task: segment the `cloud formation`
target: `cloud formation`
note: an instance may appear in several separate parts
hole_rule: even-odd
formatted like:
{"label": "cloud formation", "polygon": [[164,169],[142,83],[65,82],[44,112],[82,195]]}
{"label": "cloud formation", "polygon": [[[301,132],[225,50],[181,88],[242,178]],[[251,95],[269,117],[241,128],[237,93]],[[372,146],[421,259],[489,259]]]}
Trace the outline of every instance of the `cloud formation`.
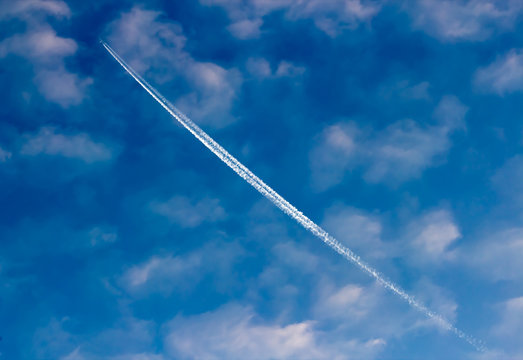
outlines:
{"label": "cloud formation", "polygon": [[41,154],[53,156],[62,156],[66,158],[79,159],[87,163],[91,163],[110,160],[113,156],[112,150],[102,143],[94,142],[87,133],[80,133],[72,135],[57,132],[56,128],[48,127],[42,127],[37,134],[28,135],[26,140],[20,151],[21,154],[27,156],[35,156]]}
{"label": "cloud formation", "polygon": [[468,108],[455,97],[451,96],[444,96],[440,101],[433,114],[436,125],[420,125],[411,119],[401,120],[388,126],[384,130],[367,135],[352,122],[341,122],[327,127],[320,135],[317,143],[310,153],[310,160],[312,183],[313,187],[319,190],[324,190],[340,183],[347,172],[353,171],[358,168],[363,168],[363,178],[370,183],[387,183],[396,184],[420,177],[423,171],[444,161],[444,157],[451,146],[451,135],[458,130],[465,128],[464,118]]}
{"label": "cloud formation", "polygon": [[71,17],[71,11],[63,1],[47,1],[25,0],[19,2],[15,2],[2,8],[0,12],[0,18],[16,18],[25,22],[25,32],[15,34],[0,42],[0,58],[15,55],[26,59],[33,64],[35,75],[35,82],[40,93],[49,101],[54,102],[64,107],[80,104],[84,98],[87,87],[92,83],[92,78],[83,78],[77,74],[68,70],[64,60],[77,53],[78,45],[74,39],[59,36],[44,16],[60,19]]}
{"label": "cloud formation", "polygon": [[225,8],[232,22],[228,28],[234,36],[240,39],[249,39],[259,37],[262,31],[263,17],[275,11],[284,11],[287,19],[294,21],[305,19],[311,19],[316,27],[331,37],[335,37],[346,29],[354,29],[362,23],[368,22],[379,12],[380,7],[376,2],[361,0],[328,0],[324,1],[310,0],[297,2],[288,0],[267,1],[263,0],[250,0],[243,3],[237,0],[199,0],[202,4],[210,6],[220,6]]}
{"label": "cloud formation", "polygon": [[474,81],[476,88],[480,91],[488,93],[494,93],[502,96],[509,93],[521,91],[523,90],[523,51],[520,49],[515,49],[499,57],[488,66],[478,69],[475,74]]}
{"label": "cloud formation", "polygon": [[182,196],[174,196],[166,202],[154,202],[150,204],[151,210],[156,213],[165,217],[171,221],[183,227],[194,228],[207,221],[214,222],[222,220],[226,218],[225,210],[219,205],[219,200],[207,198],[199,200],[196,203],[191,201],[187,198]]}
{"label": "cloud formation", "polygon": [[515,0],[501,1],[479,0],[452,1],[448,0],[423,0],[419,1],[406,1],[404,6],[413,18],[413,24],[415,28],[422,29],[431,35],[448,42],[465,41],[483,41],[497,32],[510,30],[514,25],[523,7],[519,1]]}

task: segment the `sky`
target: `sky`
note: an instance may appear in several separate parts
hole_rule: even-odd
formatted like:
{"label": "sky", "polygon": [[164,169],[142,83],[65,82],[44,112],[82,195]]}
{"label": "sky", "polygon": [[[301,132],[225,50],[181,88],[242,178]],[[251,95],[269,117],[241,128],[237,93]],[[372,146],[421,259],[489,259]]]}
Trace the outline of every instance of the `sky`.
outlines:
{"label": "sky", "polygon": [[[116,1],[0,0],[0,194],[0,359],[125,360],[213,359],[463,359],[468,360],[523,359],[523,116],[523,3],[517,0],[300,0],[182,0]],[[248,185],[183,128],[128,75],[99,43],[100,37],[186,115],[287,200],[391,280],[466,333],[485,342],[488,350],[482,353],[414,309],[322,243]]]}

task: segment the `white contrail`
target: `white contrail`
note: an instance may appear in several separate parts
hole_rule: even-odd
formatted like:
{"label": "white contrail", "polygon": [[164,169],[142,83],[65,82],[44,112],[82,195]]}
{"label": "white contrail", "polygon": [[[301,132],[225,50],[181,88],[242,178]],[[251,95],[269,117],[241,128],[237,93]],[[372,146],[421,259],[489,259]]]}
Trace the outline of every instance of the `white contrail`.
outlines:
{"label": "white contrail", "polygon": [[306,229],[319,238],[335,251],[358,266],[383,286],[394,293],[431,319],[435,320],[443,327],[466,341],[480,351],[485,351],[486,349],[482,342],[465,333],[452,325],[447,319],[431,310],[408,294],[397,285],[388,280],[380,273],[365,262],[351,250],[343,245],[293,206],[255,175],[222,147],[198,126],[167,100],[153,87],[138,74],[104,41],[99,40],[105,48],[132,77],[162,106],[179,122],[210,150],[241,177],[284,212],[295,220]]}

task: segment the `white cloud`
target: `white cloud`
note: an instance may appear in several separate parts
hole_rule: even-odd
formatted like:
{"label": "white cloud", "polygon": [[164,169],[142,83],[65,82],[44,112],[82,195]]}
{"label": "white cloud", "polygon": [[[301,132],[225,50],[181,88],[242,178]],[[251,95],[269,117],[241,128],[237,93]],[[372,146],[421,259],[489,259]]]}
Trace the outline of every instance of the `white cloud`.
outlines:
{"label": "white cloud", "polygon": [[244,359],[254,357],[260,359],[290,359],[294,358],[307,359],[313,359],[326,358],[325,354],[316,347],[314,331],[311,323],[307,322],[296,323],[287,325],[265,324],[256,319],[256,315],[251,309],[235,305],[230,305],[221,308],[214,312],[186,318],[180,316],[171,321],[168,327],[170,332],[165,339],[164,345],[169,355],[181,359],[197,358],[206,359]]}
{"label": "white cloud", "polygon": [[53,29],[49,28],[44,28],[37,31],[20,34],[16,34],[11,37],[6,39],[0,43],[0,57],[4,57],[10,54],[14,54],[35,60],[42,63],[55,62],[61,58],[73,55],[77,50],[77,43],[72,39],[59,37]]}
{"label": "white cloud", "polygon": [[72,135],[57,133],[55,128],[50,127],[42,127],[37,134],[26,136],[27,140],[22,147],[20,153],[27,156],[35,156],[41,154],[55,156],[59,155],[68,158],[73,158],[82,160],[88,163],[103,161],[107,161],[111,159],[113,155],[111,149],[103,144],[92,141],[89,135],[85,133],[81,133]]}
{"label": "white cloud", "polygon": [[276,71],[272,71],[270,63],[266,59],[262,58],[249,58],[246,63],[246,68],[249,73],[254,76],[261,79],[272,78],[280,78],[287,77],[291,78],[300,76],[304,74],[306,70],[306,67],[298,66],[290,62],[283,60],[277,65]]}
{"label": "white cloud", "polygon": [[305,71],[305,67],[297,66],[289,62],[285,61],[281,61],[278,66],[275,75],[280,77],[284,77],[286,76],[291,77],[303,75]]}
{"label": "white cloud", "polygon": [[5,150],[0,147],[0,162],[5,162],[11,158],[12,157],[12,153]]}
{"label": "white cloud", "polygon": [[311,151],[309,157],[311,172],[311,180],[314,188],[321,191],[329,188],[340,183],[345,175],[346,171],[353,169],[353,160],[357,153],[356,137],[359,131],[355,125],[351,123],[339,123],[326,128],[321,134],[317,145]]}
{"label": "white cloud", "polygon": [[[418,299],[432,310],[441,315],[452,323],[455,323],[458,315],[458,305],[449,291],[435,284],[428,279],[423,278],[415,284],[413,291],[417,299]],[[413,326],[413,328],[425,327],[429,327],[442,333],[449,332],[446,328],[439,323],[439,320],[420,316]]]}
{"label": "white cloud", "polygon": [[246,64],[246,68],[249,73],[254,76],[261,78],[265,78],[271,76],[272,70],[270,64],[266,59],[262,58],[252,58],[252,57],[247,60]]}
{"label": "white cloud", "polygon": [[199,123],[222,128],[235,120],[231,114],[231,110],[242,82],[240,72],[234,68],[226,69],[214,63],[196,61],[184,48],[186,39],[180,26],[173,22],[162,19],[162,13],[154,11],[145,10],[139,7],[135,7],[128,12],[124,13],[109,26],[109,42],[128,63],[140,73],[158,83],[164,83],[182,78],[189,84],[192,91],[182,96],[175,104],[182,110]]}
{"label": "white cloud", "polygon": [[501,313],[502,311],[500,322],[493,330],[494,333],[499,336],[512,336],[515,334],[521,334],[523,331],[523,297],[515,297],[517,298],[512,298],[506,301],[501,304]]}
{"label": "white cloud", "polygon": [[288,11],[288,15],[291,19],[296,18],[296,19],[311,18],[319,29],[332,37],[339,35],[345,29],[353,29],[359,26],[361,23],[370,21],[378,12],[380,8],[375,2],[356,0],[307,0],[309,1],[293,2]]}
{"label": "white cloud", "polygon": [[335,206],[327,210],[322,225],[334,236],[345,245],[365,258],[383,258],[389,251],[388,246],[381,241],[381,234],[382,228],[379,219],[351,207]]}
{"label": "white cloud", "polygon": [[38,88],[47,100],[55,102],[64,107],[80,104],[83,100],[86,89],[93,81],[91,78],[82,79],[76,74],[68,72],[65,68],[59,67],[51,71],[45,70],[40,71],[35,78]]}
{"label": "white cloud", "polygon": [[422,29],[431,35],[445,41],[484,40],[497,31],[507,30],[512,28],[523,6],[520,1],[512,0],[502,2],[489,0],[466,0],[462,1],[442,0],[423,0],[419,1],[405,1],[405,7],[413,19],[414,27]]}
{"label": "white cloud", "polygon": [[38,16],[42,13],[57,18],[70,16],[70,10],[64,2],[56,1],[23,0],[25,1],[12,2],[0,11],[0,17],[14,17],[22,19],[26,22],[26,32],[15,34],[0,43],[0,58],[4,58],[10,55],[14,55],[26,58],[33,64],[35,75],[35,82],[40,93],[49,101],[57,103],[63,107],[67,107],[81,103],[85,96],[86,89],[93,81],[89,78],[81,79],[78,75],[67,70],[65,63],[65,59],[75,54],[78,47],[77,43],[72,39],[59,36],[54,29],[50,27],[49,23]]}
{"label": "white cloud", "polygon": [[200,0],[201,4],[212,6],[220,6],[225,8],[232,22],[229,29],[233,35],[241,39],[248,39],[258,37],[264,16],[274,11],[284,11],[288,20],[312,19],[316,27],[332,37],[336,36],[346,29],[354,29],[362,23],[370,21],[378,12],[380,8],[375,2],[360,0],[307,0],[303,1],[281,0],[251,0],[243,2],[236,0]]}
{"label": "white cloud", "polygon": [[229,25],[227,28],[234,36],[242,40],[254,38],[258,38],[260,34],[260,28],[263,22],[262,19],[252,19],[254,20],[247,19],[243,19],[245,20],[240,20]]}
{"label": "white cloud", "polygon": [[355,339],[346,339],[339,343],[330,344],[328,335],[315,329],[314,322],[308,321],[294,322],[287,324],[264,321],[250,308],[235,304],[229,304],[212,312],[190,317],[178,316],[168,324],[168,333],[164,341],[164,347],[169,355],[178,359],[191,359],[195,358],[210,359],[244,359],[248,358],[269,359],[373,359],[382,349],[385,342],[381,339],[371,339],[363,342]]}
{"label": "white cloud", "polygon": [[487,236],[481,241],[469,246],[460,247],[460,259],[474,268],[481,274],[488,279],[495,281],[504,280],[519,280],[523,279],[523,263],[521,260],[523,256],[523,228],[513,228],[503,230],[495,231]]}
{"label": "white cloud", "polygon": [[65,2],[53,0],[18,0],[4,3],[0,9],[0,18],[19,17],[27,18],[37,13],[42,13],[47,15],[51,15],[55,17],[70,17],[71,11]]}
{"label": "white cloud", "polygon": [[508,93],[515,92],[523,90],[523,50],[519,49],[517,50],[513,50],[501,57],[498,57],[494,62],[487,66],[476,71],[474,81],[476,86],[479,90],[484,92],[495,93],[501,96]]}
{"label": "white cloud", "polygon": [[455,252],[449,249],[461,236],[459,229],[453,220],[449,211],[445,210],[434,210],[413,221],[409,227],[409,231],[410,245],[413,250],[412,260],[418,262],[424,263],[428,261],[435,262],[439,262],[455,258]]}
{"label": "white cloud", "polygon": [[183,255],[154,255],[142,263],[129,267],[117,280],[118,284],[129,294],[139,298],[154,293],[169,295],[174,291],[181,292],[190,291],[201,280],[204,275],[211,273],[214,280],[214,286],[219,288],[233,284],[235,279],[231,274],[236,261],[243,255],[244,251],[235,243],[212,242],[194,251]]}
{"label": "white cloud", "polygon": [[70,319],[66,317],[59,320],[55,318],[51,319],[47,325],[36,329],[33,335],[33,343],[32,349],[36,358],[40,358],[55,359],[65,355],[73,351],[77,346],[77,339],[65,329]]}
{"label": "white cloud", "polygon": [[205,222],[215,222],[225,219],[226,215],[225,211],[219,204],[219,200],[215,199],[207,198],[194,202],[185,197],[179,196],[175,196],[166,202],[154,202],[150,205],[153,212],[166,217],[171,221],[183,227],[191,228],[196,227]]}
{"label": "white cloud", "polygon": [[171,255],[163,257],[159,257],[153,256],[144,263],[132,267],[125,272],[122,278],[122,283],[129,293],[143,290],[146,286],[149,290],[154,288],[155,292],[164,292],[169,293],[173,291],[176,283],[188,277],[201,266],[201,254],[191,254],[190,256],[182,257],[181,256],[175,257]]}
{"label": "white cloud", "polygon": [[457,130],[465,127],[464,119],[467,109],[458,99],[452,96],[446,96],[440,101],[433,114],[436,125],[422,126],[409,119],[399,121],[378,132],[364,136],[354,123],[338,123],[325,129],[316,145],[311,151],[310,155],[311,177],[313,187],[319,190],[324,190],[340,183],[347,172],[358,167],[364,168],[363,178],[370,183],[385,182],[395,184],[419,177],[426,168],[442,163],[447,152],[451,146],[450,135]]}
{"label": "white cloud", "polygon": [[352,322],[359,322],[365,319],[376,305],[377,301],[375,298],[376,293],[369,291],[370,289],[354,284],[348,284],[340,287],[335,287],[327,285],[320,287],[319,297],[314,306],[313,310],[316,319],[328,319],[343,322],[350,318]]}
{"label": "white cloud", "polygon": [[498,320],[491,330],[491,334],[499,341],[498,346],[503,349],[503,353],[497,354],[495,353],[491,356],[487,356],[486,359],[490,360],[506,358],[509,359],[519,359],[523,358],[523,344],[521,343],[519,334],[523,333],[523,297],[515,297],[504,301],[495,305],[498,315],[497,320]]}

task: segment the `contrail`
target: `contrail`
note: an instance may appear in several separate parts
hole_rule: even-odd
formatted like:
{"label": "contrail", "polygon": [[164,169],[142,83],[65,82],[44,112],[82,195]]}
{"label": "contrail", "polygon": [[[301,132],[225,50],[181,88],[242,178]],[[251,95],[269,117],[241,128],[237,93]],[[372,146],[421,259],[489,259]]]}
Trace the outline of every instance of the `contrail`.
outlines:
{"label": "contrail", "polygon": [[408,294],[400,287],[387,279],[380,273],[365,262],[351,250],[343,245],[292,205],[248,169],[215,141],[197,125],[167,100],[153,87],[130,67],[108,44],[101,40],[99,41],[114,58],[147,92],[202,143],[235,172],[275,205],[309,231],[320,239],[338,253],[357,266],[373,278],[384,287],[394,293],[407,302],[411,306],[424,314],[429,318],[434,320],[442,326],[470,344],[476,349],[483,352],[487,349],[482,342],[458,329],[442,316],[434,312]]}

